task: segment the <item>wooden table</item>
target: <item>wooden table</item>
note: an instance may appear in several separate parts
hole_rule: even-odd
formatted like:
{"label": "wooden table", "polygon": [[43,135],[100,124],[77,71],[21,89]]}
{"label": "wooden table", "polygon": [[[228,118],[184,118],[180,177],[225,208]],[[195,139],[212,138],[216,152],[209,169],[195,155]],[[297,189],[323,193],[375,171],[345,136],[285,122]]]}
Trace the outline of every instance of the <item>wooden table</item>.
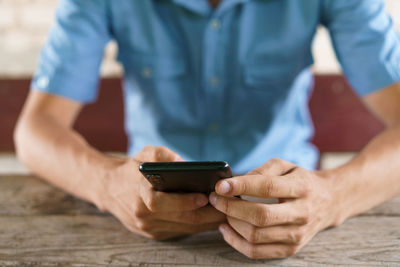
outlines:
{"label": "wooden table", "polygon": [[0,266],[266,266],[325,266],[329,265],[386,266],[400,266],[400,197],[384,204],[365,214],[349,220],[340,227],[321,232],[298,254],[288,259],[268,261],[254,261],[246,258],[225,244],[219,233],[215,232],[204,233],[174,241],[160,242],[145,239],[129,232],[113,217],[99,212],[91,205],[74,198],[31,176],[0,176]]}

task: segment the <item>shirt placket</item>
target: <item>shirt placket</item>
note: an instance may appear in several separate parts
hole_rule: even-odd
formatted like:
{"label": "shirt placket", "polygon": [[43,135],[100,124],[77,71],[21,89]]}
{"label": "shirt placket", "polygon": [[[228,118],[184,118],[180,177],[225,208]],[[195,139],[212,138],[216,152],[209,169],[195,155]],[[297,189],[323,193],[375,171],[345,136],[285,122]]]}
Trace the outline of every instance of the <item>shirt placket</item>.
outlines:
{"label": "shirt placket", "polygon": [[215,13],[210,17],[205,31],[203,53],[204,53],[203,86],[206,93],[206,106],[204,107],[206,110],[208,124],[205,131],[204,156],[208,159],[220,159],[224,156],[220,153],[224,150],[222,148],[223,142],[223,111],[224,89],[225,82],[224,79],[224,54],[225,56],[223,36],[224,38],[224,26],[225,21],[222,20],[222,16]]}

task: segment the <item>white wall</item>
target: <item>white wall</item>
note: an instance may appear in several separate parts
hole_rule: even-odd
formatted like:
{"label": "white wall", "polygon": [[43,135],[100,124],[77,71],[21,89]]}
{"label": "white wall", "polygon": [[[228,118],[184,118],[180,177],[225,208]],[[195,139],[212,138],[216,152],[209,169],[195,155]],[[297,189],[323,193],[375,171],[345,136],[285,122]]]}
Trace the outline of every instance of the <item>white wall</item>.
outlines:
{"label": "white wall", "polygon": [[[318,30],[317,35],[315,39],[313,47],[313,51],[315,62],[313,69],[318,73],[340,73],[341,71],[340,65],[338,63],[334,54],[330,41],[329,35],[326,29],[321,26]],[[386,0],[387,9],[390,13],[394,22],[399,30],[400,32],[400,0]]]}

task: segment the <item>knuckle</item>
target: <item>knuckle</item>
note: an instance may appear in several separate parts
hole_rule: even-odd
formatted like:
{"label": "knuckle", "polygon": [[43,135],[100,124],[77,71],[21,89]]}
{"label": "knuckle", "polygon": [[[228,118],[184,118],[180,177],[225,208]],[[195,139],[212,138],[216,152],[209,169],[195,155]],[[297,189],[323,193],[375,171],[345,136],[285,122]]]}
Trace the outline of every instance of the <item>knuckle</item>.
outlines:
{"label": "knuckle", "polygon": [[253,259],[257,259],[259,258],[259,254],[258,253],[255,245],[250,244],[250,245],[247,246],[245,254],[248,258]]}
{"label": "knuckle", "polygon": [[303,189],[300,191],[302,191],[301,193],[305,196],[309,196],[312,191],[312,186],[309,181],[305,177],[301,176],[300,180],[300,184],[298,188],[299,188]]}
{"label": "knuckle", "polygon": [[295,254],[296,252],[295,246],[289,245],[288,246],[284,246],[277,250],[274,254],[274,258],[286,258],[291,256]]}
{"label": "knuckle", "polygon": [[156,146],[154,157],[155,157],[155,161],[159,161],[162,160],[162,156],[164,151],[163,148],[164,147],[159,146],[157,148]]}
{"label": "knuckle", "polygon": [[229,201],[225,200],[227,199],[221,198],[217,200],[219,201],[218,202],[220,206],[223,213],[228,214],[229,214],[230,210],[230,208]]}
{"label": "knuckle", "polygon": [[136,225],[137,229],[139,229],[139,230],[144,232],[148,232],[152,230],[152,226],[151,225],[148,221],[142,220],[137,220]]}
{"label": "knuckle", "polygon": [[239,195],[240,193],[244,193],[248,191],[246,182],[237,180],[232,183],[234,185],[232,185],[234,189],[234,191],[239,191]]}
{"label": "knuckle", "polygon": [[270,220],[270,215],[269,211],[265,208],[262,208],[264,209],[261,209],[257,212],[256,213],[254,217],[254,225],[260,227],[266,226],[268,221]]}
{"label": "knuckle", "polygon": [[258,228],[254,226],[251,226],[251,227],[248,234],[246,239],[247,239],[248,242],[253,243],[258,243],[260,240],[260,232]]}
{"label": "knuckle", "polygon": [[170,150],[167,147],[163,146],[157,146],[155,150],[155,161],[165,161],[166,154],[167,155],[168,155]]}
{"label": "knuckle", "polygon": [[137,232],[137,228],[135,223],[133,222],[127,222],[125,223],[124,224],[124,225],[129,231],[133,233]]}
{"label": "knuckle", "polygon": [[303,225],[305,225],[309,224],[311,219],[307,216],[306,215],[302,215],[304,216],[301,216],[298,220],[299,223]]}
{"label": "knuckle", "polygon": [[202,218],[202,216],[197,212],[190,212],[184,216],[186,217],[185,220],[190,224],[201,224]]}
{"label": "knuckle", "polygon": [[280,165],[282,162],[282,160],[278,158],[272,158],[267,162],[271,165]]}
{"label": "knuckle", "polygon": [[275,189],[275,187],[272,181],[273,180],[266,180],[265,183],[265,188],[264,186],[265,193],[264,191],[265,196],[269,196],[273,195],[273,193]]}
{"label": "knuckle", "polygon": [[276,168],[281,168],[279,167],[281,164],[281,160],[277,158],[271,158],[264,164],[262,170],[260,170],[260,174],[266,174],[270,172],[272,170]]}
{"label": "knuckle", "polygon": [[261,168],[256,168],[258,169],[255,169],[250,172],[249,173],[249,174],[254,175],[264,175],[264,174]]}
{"label": "knuckle", "polygon": [[295,244],[301,244],[303,242],[305,234],[304,230],[301,228],[298,229],[294,231],[290,232],[290,240]]}
{"label": "knuckle", "polygon": [[157,204],[156,193],[158,192],[154,192],[152,193],[146,198],[145,203],[148,209],[152,212],[156,212],[157,210]]}
{"label": "knuckle", "polygon": [[269,166],[275,170],[281,173],[285,172],[285,161],[281,159],[277,158],[273,158],[269,160]]}
{"label": "knuckle", "polygon": [[302,211],[302,213],[299,219],[299,223],[302,224],[309,224],[311,221],[311,212],[309,207],[307,206],[305,206]]}
{"label": "knuckle", "polygon": [[167,152],[170,150],[165,146],[159,146],[157,147],[158,151],[163,152]]}
{"label": "knuckle", "polygon": [[155,151],[154,150],[154,146],[147,145],[143,147],[142,151],[147,152]]}
{"label": "knuckle", "polygon": [[302,192],[304,196],[309,196],[312,192],[312,188],[310,184],[308,183],[304,183],[303,188],[303,192]]}
{"label": "knuckle", "polygon": [[134,209],[133,212],[133,216],[137,218],[146,218],[148,216],[148,212],[144,209],[140,207],[138,207]]}
{"label": "knuckle", "polygon": [[156,232],[154,233],[150,233],[148,236],[150,239],[158,241],[161,241],[166,239],[164,235],[161,233]]}
{"label": "knuckle", "polygon": [[298,252],[299,248],[300,247],[295,245],[293,246],[287,246],[284,253],[284,257],[288,257],[292,256]]}

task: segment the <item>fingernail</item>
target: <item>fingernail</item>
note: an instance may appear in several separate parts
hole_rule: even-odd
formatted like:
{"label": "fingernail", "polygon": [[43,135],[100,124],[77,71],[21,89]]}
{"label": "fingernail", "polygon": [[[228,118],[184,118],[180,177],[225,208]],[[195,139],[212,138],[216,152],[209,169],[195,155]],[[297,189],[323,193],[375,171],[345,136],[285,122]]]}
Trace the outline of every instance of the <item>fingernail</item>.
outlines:
{"label": "fingernail", "polygon": [[211,204],[215,205],[216,204],[216,200],[217,198],[216,194],[213,192],[212,194],[211,192],[209,199]]}
{"label": "fingernail", "polygon": [[184,161],[184,159],[180,156],[178,155],[176,156],[174,161],[179,162]]}
{"label": "fingernail", "polygon": [[226,181],[222,181],[219,185],[219,188],[218,186],[220,193],[225,194],[229,193],[231,191],[231,187],[230,183]]}
{"label": "fingernail", "polygon": [[219,230],[221,233],[225,233],[227,229],[226,230],[226,226],[222,224],[222,225],[219,226]]}
{"label": "fingernail", "polygon": [[208,199],[204,196],[197,196],[195,199],[195,201],[196,205],[200,207],[204,206],[208,203]]}

